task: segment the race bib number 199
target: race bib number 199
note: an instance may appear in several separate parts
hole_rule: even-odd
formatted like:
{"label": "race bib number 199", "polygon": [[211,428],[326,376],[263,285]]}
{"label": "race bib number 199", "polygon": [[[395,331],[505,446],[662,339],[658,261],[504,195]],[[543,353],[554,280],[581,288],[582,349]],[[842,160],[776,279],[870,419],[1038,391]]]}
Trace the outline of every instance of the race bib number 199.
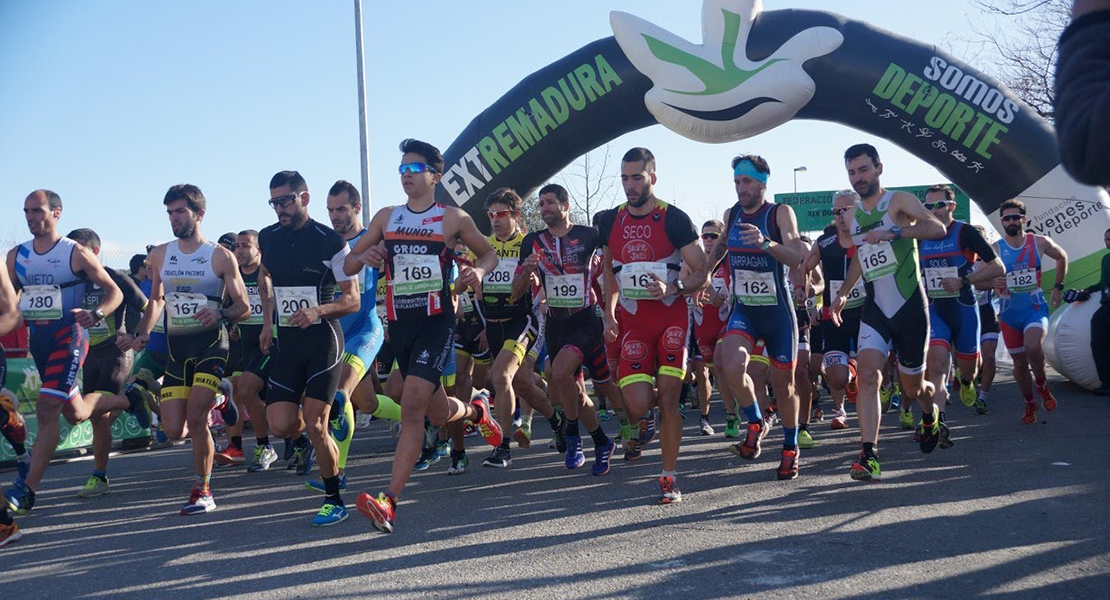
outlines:
{"label": "race bib number 199", "polygon": [[586,306],[586,288],[583,274],[568,274],[566,275],[548,275],[545,279],[545,284],[548,306],[555,308],[580,308]]}

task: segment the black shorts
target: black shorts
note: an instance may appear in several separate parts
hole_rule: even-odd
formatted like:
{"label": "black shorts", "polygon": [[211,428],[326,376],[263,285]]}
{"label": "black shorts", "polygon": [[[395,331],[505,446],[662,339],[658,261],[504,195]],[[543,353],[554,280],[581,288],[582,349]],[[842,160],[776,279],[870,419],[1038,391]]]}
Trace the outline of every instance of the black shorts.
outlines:
{"label": "black shorts", "polygon": [[913,294],[893,316],[888,318],[870,297],[865,302],[862,308],[859,337],[857,346],[858,350],[871,349],[877,350],[888,356],[892,350],[896,355],[900,370],[907,374],[921,373],[925,366],[925,357],[930,335],[930,324],[928,308],[919,286]]}
{"label": "black shorts", "polygon": [[379,381],[385,381],[393,370],[393,366],[395,361],[395,355],[391,343],[387,340],[383,344],[375,360]]}
{"label": "black shorts", "polygon": [[604,342],[604,329],[601,319],[591,307],[565,318],[556,318],[549,315],[546,330],[547,351],[553,362],[561,351],[568,348],[577,353],[590,376],[596,383],[604,383],[610,379],[610,375]]}
{"label": "black shorts", "polygon": [[795,308],[795,314],[798,331],[798,350],[808,350],[812,348],[811,344],[810,327],[809,325],[810,321],[808,312],[804,309]]}
{"label": "black shorts", "polygon": [[438,388],[441,383],[441,377],[454,351],[454,333],[456,322],[454,315],[442,314],[411,322],[405,321],[396,321],[390,324],[390,342],[402,377],[414,376],[432,383]]}
{"label": "black shorts", "polygon": [[[826,367],[848,364],[848,359],[853,357],[856,353],[862,307],[842,310],[841,316],[843,321],[839,327],[830,320],[822,320],[819,327],[821,342],[820,350],[814,345],[814,351],[819,351],[823,354]],[[818,335],[816,330],[814,336]]]}
{"label": "black shorts", "polygon": [[471,356],[476,362],[489,361],[491,357],[490,349],[492,342],[488,344],[486,349],[479,351],[480,343],[480,337],[485,327],[480,317],[476,313],[472,313],[457,322],[454,333],[454,347],[456,351]]}
{"label": "black shorts", "polygon": [[988,303],[979,305],[980,325],[980,341],[997,341],[1000,331],[1000,327],[996,311],[992,304]]}
{"label": "black shorts", "polygon": [[817,325],[809,327],[810,333],[810,345],[811,355],[818,355],[824,352],[824,336],[823,338],[824,325],[824,321],[819,321]]}
{"label": "black shorts", "polygon": [[133,356],[131,352],[122,352],[115,345],[112,339],[90,348],[82,370],[82,387],[85,392],[97,392],[106,394],[117,395],[122,391],[132,368]]}
{"label": "black shorts", "polygon": [[331,319],[305,329],[289,327],[281,328],[276,350],[271,349],[271,360],[264,363],[269,369],[269,374],[265,401],[267,405],[279,402],[300,403],[303,396],[330,404],[334,399],[342,372],[342,355],[344,344],[342,328],[337,320]]}
{"label": "black shorts", "polygon": [[161,396],[162,400],[174,398],[183,399],[188,398],[190,387],[197,386],[216,392],[226,371],[229,343],[226,330],[221,325],[217,330],[193,334],[176,336],[167,336],[168,358],[163,379]]}
{"label": "black shorts", "polygon": [[532,348],[538,338],[538,329],[534,318],[530,313],[517,318],[501,321],[486,321],[486,332],[488,344],[488,353],[495,358],[502,351],[510,351],[516,358],[516,365],[520,366],[524,361],[526,355]]}

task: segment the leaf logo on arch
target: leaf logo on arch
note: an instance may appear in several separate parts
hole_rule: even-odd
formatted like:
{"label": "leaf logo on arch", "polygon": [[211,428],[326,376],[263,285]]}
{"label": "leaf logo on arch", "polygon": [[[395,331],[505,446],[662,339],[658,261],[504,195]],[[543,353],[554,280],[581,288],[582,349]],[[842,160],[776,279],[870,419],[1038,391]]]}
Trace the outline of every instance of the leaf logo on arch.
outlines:
{"label": "leaf logo on arch", "polygon": [[814,95],[815,83],[802,67],[805,61],[834,52],[844,41],[843,34],[831,27],[813,27],[797,33],[768,57],[759,61],[748,60],[746,48],[753,22],[762,10],[762,0],[705,0],[702,9],[703,44],[695,44],[638,17],[622,12],[611,12],[610,21],[616,40],[635,68],[650,78],[654,85],[645,96],[646,107],[661,124],[686,137],[703,142],[720,143],[744,139],[769,130],[790,120]]}

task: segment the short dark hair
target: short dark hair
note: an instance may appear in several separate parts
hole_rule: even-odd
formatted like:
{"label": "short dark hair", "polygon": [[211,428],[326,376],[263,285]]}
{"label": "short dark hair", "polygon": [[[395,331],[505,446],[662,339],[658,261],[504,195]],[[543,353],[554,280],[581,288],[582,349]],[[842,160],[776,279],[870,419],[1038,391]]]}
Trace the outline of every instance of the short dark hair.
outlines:
{"label": "short dark hair", "polygon": [[258,231],[251,229],[247,229],[239,232],[237,235],[242,236],[249,236],[252,240],[257,241],[258,237]]}
{"label": "short dark hair", "polygon": [[717,227],[723,230],[725,225],[720,221],[715,219],[711,219],[703,223],[702,229],[712,226]]}
{"label": "short dark hair", "polygon": [[202,192],[197,186],[190,184],[180,184],[170,187],[164,198],[163,204],[167,206],[173,202],[180,200],[186,200],[189,209],[196,213],[200,213],[206,209],[206,200]]}
{"label": "short dark hair", "polygon": [[522,199],[516,191],[507,187],[503,187],[496,190],[489,195],[485,201],[485,205],[488,210],[492,204],[503,204],[509,207],[512,212],[519,213],[522,202]]}
{"label": "short dark hair", "polygon": [[145,266],[147,256],[144,254],[134,254],[129,261],[129,271],[131,275],[135,275],[138,273],[139,269]]}
{"label": "short dark hair", "polygon": [[875,166],[879,166],[880,159],[876,148],[869,144],[863,143],[851,146],[845,151],[844,158],[845,162],[850,161],[860,156],[865,155],[871,158]]}
{"label": "short dark hair", "polygon": [[301,174],[294,170],[287,170],[276,173],[271,179],[269,185],[269,189],[275,189],[287,185],[294,193],[298,193],[307,191],[307,183]]}
{"label": "short dark hair", "polygon": [[1006,209],[1017,209],[1022,216],[1026,215],[1026,207],[1024,203],[1017,199],[1008,199],[1001,204],[999,210],[1000,216]]}
{"label": "short dark hair", "polygon": [[54,191],[46,189],[39,189],[32,192],[32,195],[40,193],[44,195],[47,201],[48,209],[52,210],[62,208],[63,206],[60,196]]}
{"label": "short dark hair", "polygon": [[94,230],[87,228],[79,228],[70,232],[66,237],[91,250],[99,250],[101,247],[101,240],[99,236]]}
{"label": "short dark hair", "polygon": [[751,162],[758,172],[770,175],[771,173],[768,163],[762,156],[751,154],[746,154],[734,157],[731,162],[731,168],[734,170],[739,163],[746,160]]}
{"label": "short dark hair", "polygon": [[432,167],[436,173],[443,174],[445,162],[440,150],[431,144],[412,138],[407,138],[400,143],[399,148],[402,154],[409,153],[420,154],[424,159],[426,164]]}
{"label": "short dark hair", "polygon": [[934,184],[929,187],[926,192],[926,195],[933,193],[943,193],[947,201],[955,201],[955,194],[953,189],[949,185],[943,184]]}
{"label": "short dark hair", "polygon": [[622,158],[622,162],[632,163],[641,161],[645,163],[645,171],[650,172],[654,172],[656,168],[656,160],[654,155],[649,149],[642,147],[634,147],[626,152]]}
{"label": "short dark hair", "polygon": [[329,196],[338,196],[343,193],[347,193],[349,205],[353,207],[357,206],[361,203],[361,199],[359,191],[353,184],[345,180],[338,180],[333,184],[328,193]]}
{"label": "short dark hair", "polygon": [[569,204],[570,199],[567,190],[561,185],[554,183],[549,183],[541,187],[537,195],[537,198],[549,193],[554,194],[559,202],[565,204]]}

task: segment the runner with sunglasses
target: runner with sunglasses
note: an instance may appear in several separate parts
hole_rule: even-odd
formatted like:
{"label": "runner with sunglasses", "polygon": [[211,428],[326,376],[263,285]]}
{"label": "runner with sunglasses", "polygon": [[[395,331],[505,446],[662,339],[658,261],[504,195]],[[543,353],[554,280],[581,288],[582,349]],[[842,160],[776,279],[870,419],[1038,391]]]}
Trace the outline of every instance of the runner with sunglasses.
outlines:
{"label": "runner with sunglasses", "polygon": [[[823,282],[820,271],[813,269],[804,271],[800,267],[788,269],[788,281],[791,285],[795,317],[798,327],[798,356],[795,366],[795,390],[799,400],[798,425],[798,446],[801,450],[814,448],[817,444],[809,430],[811,411],[817,391],[815,374],[811,373],[811,314],[816,308],[815,296],[823,291]],[[813,246],[812,240],[805,236],[798,237],[804,251],[803,256],[807,256]]]}
{"label": "runner with sunglasses", "polygon": [[1043,294],[1041,276],[1043,256],[1048,256],[1056,261],[1055,280],[1051,294],[1051,305],[1053,309],[1060,305],[1068,267],[1067,253],[1049,237],[1024,231],[1026,209],[1023,202],[1012,198],[1002,203],[999,212],[1004,235],[994,246],[1005,268],[1005,275],[995,278],[994,287],[1000,298],[999,318],[1004,342],[1013,360],[1013,375],[1026,402],[1021,423],[1030,424],[1037,422],[1038,405],[1033,396],[1033,380],[1046,412],[1056,410],[1057,402],[1047,385],[1043,344],[1047,329],[1049,306]]}
{"label": "runner with sunglasses", "polygon": [[861,275],[865,281],[866,298],[862,307],[857,359],[859,381],[856,407],[861,436],[861,454],[850,470],[850,476],[857,480],[881,479],[881,472],[877,456],[877,448],[881,410],[879,391],[882,371],[891,352],[896,354],[905,403],[915,398],[925,413],[920,428],[920,450],[925,453],[933,452],[939,440],[939,407],[933,404],[933,385],[925,379],[924,369],[929,330],[928,310],[921,279],[917,240],[942,238],[946,229],[912,194],[885,190],[880,183],[883,167],[876,149],[867,143],[849,147],[844,156],[848,178],[862,200],[851,211],[851,232],[856,251],[839,292],[831,299],[830,316],[837,325],[843,320],[841,314]]}
{"label": "runner with sunglasses", "polygon": [[478,256],[475,266],[462,265],[456,283],[461,288],[472,287],[497,266],[497,254],[466,212],[437,203],[433,194],[442,177],[444,161],[439,149],[425,142],[409,138],[401,143],[402,162],[399,169],[401,183],[408,200],[404,205],[385,208],[378,212],[346,261],[345,271],[353,276],[367,266],[379,269],[387,279],[386,306],[390,329],[390,340],[404,381],[399,403],[402,407],[402,428],[394,458],[389,488],[375,497],[363,492],[357,499],[358,508],[381,532],[393,532],[397,501],[409,478],[423,446],[425,415],[437,426],[464,418],[472,421],[492,447],[501,445],[502,431],[491,417],[488,403],[480,398],[467,403],[447,396],[439,380],[453,351],[454,307],[449,285],[454,246],[462,242]]}
{"label": "runner with sunglasses", "polygon": [[[973,285],[989,282],[1005,271],[993,248],[973,226],[952,218],[956,205],[954,190],[947,185],[937,184],[927,189],[923,205],[946,227],[946,234],[942,239],[922,241],[920,249],[920,257],[929,305],[930,343],[927,355],[926,377],[934,386],[933,404],[940,407],[940,447],[945,448],[952,445],[945,419],[944,407],[948,398],[947,381],[951,367],[951,356],[955,354],[958,372],[959,397],[964,406],[973,407],[978,397],[974,382],[978,369],[980,342],[980,314]],[[981,267],[976,269],[976,260],[982,261]]]}

